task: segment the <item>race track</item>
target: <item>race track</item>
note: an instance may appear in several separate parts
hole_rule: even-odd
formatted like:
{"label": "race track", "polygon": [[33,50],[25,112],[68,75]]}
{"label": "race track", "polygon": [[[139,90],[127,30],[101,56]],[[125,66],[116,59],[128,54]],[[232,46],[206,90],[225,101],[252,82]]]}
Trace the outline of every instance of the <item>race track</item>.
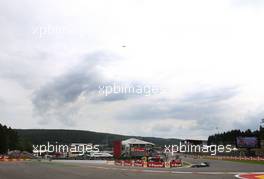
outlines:
{"label": "race track", "polygon": [[[0,179],[70,179],[121,179],[125,178],[130,179],[161,179],[159,178],[170,179],[176,178],[183,179],[189,179],[193,178],[198,179],[234,179],[236,174],[246,172],[264,172],[264,165],[258,165],[246,164],[234,162],[221,161],[209,160],[211,167],[205,168],[188,168],[156,169],[137,168],[131,167],[121,167],[99,163],[83,162],[74,161],[74,162],[57,161],[47,162],[39,162],[35,161],[23,162],[0,162]],[[197,160],[189,159],[189,162],[196,163],[194,162],[206,161],[204,160]]]}

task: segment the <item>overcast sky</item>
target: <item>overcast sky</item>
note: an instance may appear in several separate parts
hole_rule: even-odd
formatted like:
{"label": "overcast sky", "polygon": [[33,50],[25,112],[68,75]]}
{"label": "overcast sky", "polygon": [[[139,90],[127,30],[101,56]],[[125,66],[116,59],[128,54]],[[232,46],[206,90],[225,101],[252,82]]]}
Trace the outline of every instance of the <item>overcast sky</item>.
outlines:
{"label": "overcast sky", "polygon": [[[264,1],[260,0],[132,0],[42,0],[0,0],[0,122],[14,128],[54,128],[77,129],[135,135],[183,138],[205,139],[211,134],[232,129],[257,129],[264,113]],[[99,86],[127,84],[156,87],[161,91],[151,95],[117,94],[105,96],[99,94]]]}

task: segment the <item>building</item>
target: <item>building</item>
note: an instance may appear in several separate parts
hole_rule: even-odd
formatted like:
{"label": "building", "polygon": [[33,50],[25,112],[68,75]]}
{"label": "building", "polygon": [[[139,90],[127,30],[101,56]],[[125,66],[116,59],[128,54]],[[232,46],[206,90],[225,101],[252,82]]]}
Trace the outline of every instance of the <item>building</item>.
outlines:
{"label": "building", "polygon": [[149,154],[150,149],[152,149],[155,144],[154,144],[150,142],[145,141],[134,138],[130,138],[130,139],[125,140],[121,142],[123,151],[123,153],[125,156],[138,157],[145,156]]}

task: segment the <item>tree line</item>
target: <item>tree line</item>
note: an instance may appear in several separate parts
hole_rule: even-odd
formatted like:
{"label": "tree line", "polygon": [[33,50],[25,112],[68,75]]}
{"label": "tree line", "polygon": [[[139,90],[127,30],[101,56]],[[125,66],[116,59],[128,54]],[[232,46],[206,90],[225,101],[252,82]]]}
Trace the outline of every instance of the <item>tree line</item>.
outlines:
{"label": "tree line", "polygon": [[8,151],[17,150],[32,152],[32,146],[30,141],[24,138],[18,136],[17,132],[10,127],[5,126],[7,125],[2,125],[0,122],[0,154],[4,154],[8,152]]}
{"label": "tree line", "polygon": [[221,145],[229,145],[227,144],[235,145],[236,143],[236,138],[239,137],[256,137],[260,140],[264,140],[264,128],[260,126],[260,129],[255,131],[251,131],[250,129],[244,131],[238,130],[233,130],[222,133],[212,135],[208,137],[208,145],[214,144]]}
{"label": "tree line", "polygon": [[21,137],[29,139],[32,143],[36,145],[40,145],[47,144],[47,142],[54,143],[56,142],[60,144],[83,143],[90,143],[103,145],[111,147],[113,143],[113,141],[120,140],[125,140],[131,138],[135,138],[154,143],[157,146],[161,146],[168,145],[177,144],[181,141],[178,139],[168,139],[152,137],[129,136],[116,134],[104,133],[89,131],[76,130],[54,129],[16,129],[17,134],[18,132],[19,137]]}

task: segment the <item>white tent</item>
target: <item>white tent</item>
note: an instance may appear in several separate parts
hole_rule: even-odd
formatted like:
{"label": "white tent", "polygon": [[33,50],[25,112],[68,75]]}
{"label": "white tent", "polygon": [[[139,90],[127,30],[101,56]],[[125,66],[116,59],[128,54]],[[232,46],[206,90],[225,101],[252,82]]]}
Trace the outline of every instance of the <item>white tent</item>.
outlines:
{"label": "white tent", "polygon": [[131,145],[155,145],[155,144],[141,140],[135,138],[132,138],[122,141],[122,145],[128,146]]}

